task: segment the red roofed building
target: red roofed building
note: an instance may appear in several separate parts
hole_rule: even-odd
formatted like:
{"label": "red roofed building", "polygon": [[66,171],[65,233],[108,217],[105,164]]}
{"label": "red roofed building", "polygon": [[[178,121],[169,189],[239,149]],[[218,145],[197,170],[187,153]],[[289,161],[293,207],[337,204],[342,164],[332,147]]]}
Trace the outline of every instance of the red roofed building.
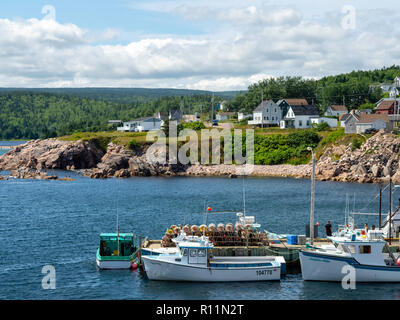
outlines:
{"label": "red roofed building", "polygon": [[398,114],[400,111],[399,109],[400,105],[400,101],[396,101],[396,108],[395,105],[395,100],[393,99],[382,99],[377,103],[376,114],[390,114],[388,115]]}

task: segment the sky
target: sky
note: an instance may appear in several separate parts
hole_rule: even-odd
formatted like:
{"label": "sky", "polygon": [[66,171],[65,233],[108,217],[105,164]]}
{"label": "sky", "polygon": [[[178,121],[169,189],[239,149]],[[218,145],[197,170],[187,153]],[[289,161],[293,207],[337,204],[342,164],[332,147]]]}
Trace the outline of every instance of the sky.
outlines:
{"label": "sky", "polygon": [[247,0],[193,0],[189,1],[177,0],[46,0],[1,0],[0,5],[0,87],[133,87],[198,89],[215,91],[242,90],[262,79],[281,76],[301,76],[305,78],[315,78],[357,70],[368,70],[400,63],[400,11],[397,0],[370,1],[366,0],[279,0]]}

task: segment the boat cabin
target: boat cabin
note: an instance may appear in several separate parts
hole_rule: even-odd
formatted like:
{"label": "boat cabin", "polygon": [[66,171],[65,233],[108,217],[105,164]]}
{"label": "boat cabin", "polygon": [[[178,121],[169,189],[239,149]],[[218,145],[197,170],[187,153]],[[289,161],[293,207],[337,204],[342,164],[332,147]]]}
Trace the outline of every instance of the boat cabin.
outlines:
{"label": "boat cabin", "polygon": [[213,248],[213,244],[209,240],[208,238],[204,236],[200,237],[196,236],[181,236],[176,238],[176,242],[179,249],[179,257],[174,259],[184,264],[197,264],[208,265],[208,259],[211,254],[211,249]]}
{"label": "boat cabin", "polygon": [[100,236],[100,256],[106,257],[109,256],[129,256],[133,254],[136,250],[135,245],[135,236],[131,233],[119,233],[119,235],[116,233],[101,233]]}
{"label": "boat cabin", "polygon": [[370,230],[367,235],[363,235],[356,232],[332,237],[328,237],[333,243],[336,249],[342,254],[351,256],[359,263],[363,265],[386,266],[391,266],[396,264],[396,259],[393,255],[387,243],[383,239],[383,232],[379,230]]}

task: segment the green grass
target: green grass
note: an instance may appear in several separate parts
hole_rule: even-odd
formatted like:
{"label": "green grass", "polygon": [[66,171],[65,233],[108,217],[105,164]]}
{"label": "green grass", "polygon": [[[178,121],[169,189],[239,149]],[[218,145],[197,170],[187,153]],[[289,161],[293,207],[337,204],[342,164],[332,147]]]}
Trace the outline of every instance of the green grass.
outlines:
{"label": "green grass", "polygon": [[76,141],[80,140],[85,141],[92,141],[100,148],[104,151],[107,149],[107,145],[111,142],[122,145],[128,148],[132,140],[135,140],[135,144],[139,145],[143,145],[150,142],[146,142],[146,132],[126,132],[108,131],[106,132],[80,132],[58,138],[59,140],[66,141]]}

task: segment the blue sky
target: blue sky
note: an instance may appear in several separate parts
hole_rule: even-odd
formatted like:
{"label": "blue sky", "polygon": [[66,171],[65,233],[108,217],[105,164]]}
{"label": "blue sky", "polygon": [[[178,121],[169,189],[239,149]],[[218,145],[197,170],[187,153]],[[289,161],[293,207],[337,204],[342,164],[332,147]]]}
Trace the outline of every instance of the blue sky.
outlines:
{"label": "blue sky", "polygon": [[120,30],[125,36],[124,41],[130,41],[135,40],[146,35],[167,34],[185,35],[188,34],[201,34],[205,32],[200,24],[185,20],[169,13],[142,9],[142,4],[148,4],[152,1],[100,0],[84,0],[76,1],[54,0],[42,0],[34,1],[30,0],[6,1],[3,0],[1,6],[0,17],[9,19],[22,18],[26,19],[33,18],[42,19],[44,15],[41,11],[44,5],[52,5],[56,10],[56,18],[59,23],[73,23],[83,28],[95,31],[100,31],[109,28]]}
{"label": "blue sky", "polygon": [[[0,4],[0,86],[34,87],[51,86],[59,87],[100,86],[153,87],[168,87],[219,90],[245,89],[248,85],[263,78],[289,75],[315,78],[360,69],[374,69],[400,62],[400,23],[400,14],[397,1],[391,0],[372,1],[360,0],[313,1],[309,0],[251,0],[245,1],[227,0],[152,0],[148,1],[130,0],[84,0],[76,1],[54,0],[18,0],[14,1],[2,0]],[[49,5],[53,7],[56,15],[54,21],[42,13],[42,8]]]}

